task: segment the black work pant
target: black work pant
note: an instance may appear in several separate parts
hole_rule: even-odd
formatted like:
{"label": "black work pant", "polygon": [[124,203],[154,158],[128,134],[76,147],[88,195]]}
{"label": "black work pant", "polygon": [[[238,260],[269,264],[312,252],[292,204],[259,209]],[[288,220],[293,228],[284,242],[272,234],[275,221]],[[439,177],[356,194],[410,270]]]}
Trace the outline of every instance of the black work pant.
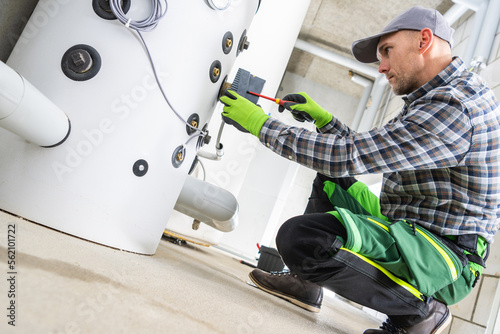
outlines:
{"label": "black work pant", "polygon": [[[342,223],[333,215],[325,212],[336,210],[323,190],[323,182],[327,179],[346,190],[357,181],[353,178],[332,179],[318,174],[313,184],[311,196],[304,215],[290,219],[281,226],[276,238],[276,244],[284,262],[291,271],[302,278],[318,284],[350,300],[379,311],[388,315],[395,324],[402,326],[411,326],[423,320],[428,315],[428,300],[403,300],[396,295],[389,282],[382,282],[370,278],[346,265],[344,259],[331,255],[336,250],[332,248],[339,235],[345,241],[347,237],[347,232]],[[367,276],[379,275],[371,273]]]}

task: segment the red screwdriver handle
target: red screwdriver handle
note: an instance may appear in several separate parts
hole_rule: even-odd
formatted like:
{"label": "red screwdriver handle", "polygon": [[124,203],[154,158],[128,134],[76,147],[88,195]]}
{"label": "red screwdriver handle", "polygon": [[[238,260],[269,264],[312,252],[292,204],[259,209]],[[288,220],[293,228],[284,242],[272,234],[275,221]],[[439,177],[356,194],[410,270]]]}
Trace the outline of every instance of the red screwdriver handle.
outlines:
{"label": "red screwdriver handle", "polygon": [[278,99],[273,98],[263,95],[250,91],[248,91],[248,93],[253,95],[257,96],[273,101],[278,104],[280,105],[284,105],[284,103],[289,102],[294,103],[291,101],[289,101]]}

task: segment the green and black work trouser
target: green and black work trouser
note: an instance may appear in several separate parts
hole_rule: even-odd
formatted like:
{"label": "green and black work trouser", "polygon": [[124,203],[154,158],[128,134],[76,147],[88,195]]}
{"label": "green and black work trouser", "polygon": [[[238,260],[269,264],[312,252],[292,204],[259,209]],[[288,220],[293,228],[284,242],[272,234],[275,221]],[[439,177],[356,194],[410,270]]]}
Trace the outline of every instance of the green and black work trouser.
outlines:
{"label": "green and black work trouser", "polygon": [[434,298],[448,305],[453,304],[464,298],[472,289],[482,272],[487,245],[484,239],[475,235],[461,236],[457,241],[447,237],[440,237],[409,221],[391,222],[381,214],[379,200],[363,183],[351,178],[333,179],[318,175],[314,183],[312,194],[305,215],[290,219],[281,226],[276,238],[277,247],[285,263],[291,271],[303,278],[327,288],[348,299],[386,314],[398,326],[411,326],[423,320],[428,314],[428,303]]}

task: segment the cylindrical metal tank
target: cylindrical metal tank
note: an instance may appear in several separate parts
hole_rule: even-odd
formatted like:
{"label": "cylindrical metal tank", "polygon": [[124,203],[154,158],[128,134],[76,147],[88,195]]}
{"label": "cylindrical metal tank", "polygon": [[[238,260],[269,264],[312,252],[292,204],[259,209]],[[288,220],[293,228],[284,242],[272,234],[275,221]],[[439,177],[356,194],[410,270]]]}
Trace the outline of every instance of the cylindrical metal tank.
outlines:
{"label": "cylindrical metal tank", "polygon": [[[202,141],[183,120],[202,129],[210,119],[216,104],[220,88],[241,49],[240,44],[260,4],[260,0],[227,0],[223,10],[204,0],[169,0],[166,14],[155,29],[143,34],[170,106],[166,101],[158,86],[144,47],[136,34],[116,20],[101,17],[97,6],[105,1],[89,0],[40,0],[7,63],[29,81],[67,115],[71,122],[72,130],[65,142],[54,148],[40,148],[0,128],[0,208],[30,220],[79,237],[113,247],[143,254],[154,253]],[[136,21],[147,15],[152,2],[144,0],[131,0],[127,15]]]}

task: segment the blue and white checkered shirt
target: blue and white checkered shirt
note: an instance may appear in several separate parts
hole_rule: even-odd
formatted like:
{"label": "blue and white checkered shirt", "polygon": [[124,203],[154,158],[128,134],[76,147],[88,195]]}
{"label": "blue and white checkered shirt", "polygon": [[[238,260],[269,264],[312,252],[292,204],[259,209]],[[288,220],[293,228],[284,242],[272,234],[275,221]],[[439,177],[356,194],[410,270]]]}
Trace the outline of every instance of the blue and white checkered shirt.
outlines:
{"label": "blue and white checkered shirt", "polygon": [[490,243],[500,224],[500,106],[493,93],[477,75],[468,71],[460,58],[456,58],[438,76],[404,98],[405,106],[399,115],[380,128],[375,128],[368,132],[357,133],[335,118],[316,133],[302,128],[289,126],[271,118],[266,121],[260,133],[259,140],[277,153],[323,174],[335,177],[353,176],[370,173],[383,173],[383,183],[380,197],[382,213],[392,221],[404,219],[415,222],[440,235],[480,234]]}

